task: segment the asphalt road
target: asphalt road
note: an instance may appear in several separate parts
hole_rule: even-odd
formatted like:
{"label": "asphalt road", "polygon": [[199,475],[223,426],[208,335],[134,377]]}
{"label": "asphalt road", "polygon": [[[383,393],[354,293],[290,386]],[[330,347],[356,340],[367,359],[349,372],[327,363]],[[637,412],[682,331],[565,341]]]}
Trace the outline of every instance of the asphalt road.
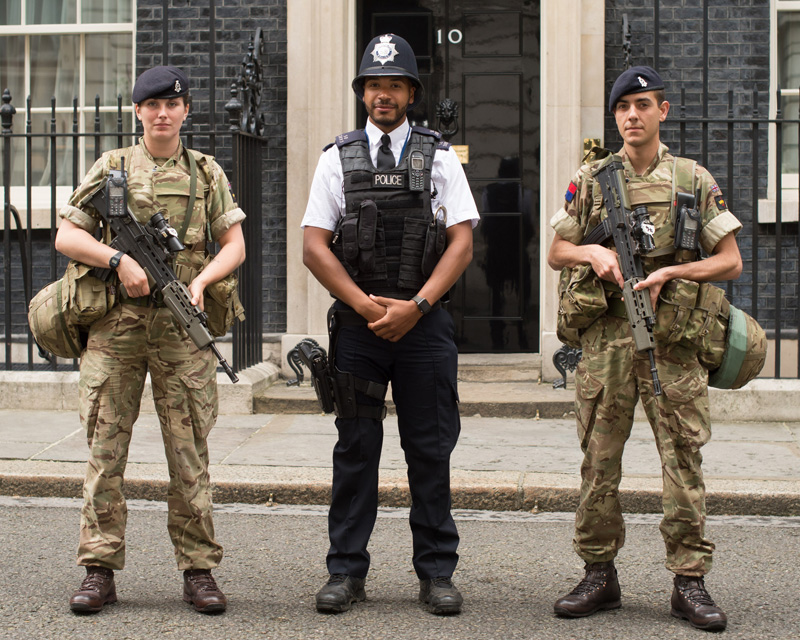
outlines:
{"label": "asphalt road", "polygon": [[[250,505],[222,505],[215,516],[217,534],[227,553],[215,575],[230,601],[227,613],[215,617],[198,614],[181,601],[181,583],[166,532],[166,510],[162,503],[131,502],[128,524],[128,565],[117,577],[118,603],[93,616],[75,616],[68,608],[68,597],[83,577],[83,570],[74,565],[79,509],[77,501],[0,497],[0,638],[112,640],[164,638],[203,639],[423,638],[474,639],[698,639],[705,634],[669,616],[670,575],[663,567],[663,547],[656,516],[629,516],[628,543],[617,562],[623,594],[623,609],[580,620],[561,620],[552,614],[553,599],[572,588],[582,574],[582,564],[571,550],[571,514],[459,512],[458,523],[462,538],[461,559],[455,581],[466,597],[462,615],[436,618],[416,603],[417,581],[410,563],[410,536],[404,510],[382,510],[371,544],[373,562],[367,584],[368,601],[339,616],[321,615],[314,610],[314,594],[327,577],[323,559],[327,547],[325,509],[316,507],[262,507]],[[795,595],[800,589],[797,561],[800,544],[800,518],[711,518],[707,534],[717,545],[716,565],[706,582],[713,596],[727,611],[730,622],[723,638],[800,638],[800,616]]]}

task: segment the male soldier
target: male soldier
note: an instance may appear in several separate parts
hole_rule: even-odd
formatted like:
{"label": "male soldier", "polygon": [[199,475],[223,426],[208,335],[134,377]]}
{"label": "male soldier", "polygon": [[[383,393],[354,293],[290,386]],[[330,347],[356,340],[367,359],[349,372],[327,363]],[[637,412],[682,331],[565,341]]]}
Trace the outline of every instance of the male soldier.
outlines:
{"label": "male soldier", "polygon": [[[62,219],[56,238],[57,250],[87,265],[113,269],[120,284],[121,303],[90,328],[87,347],[80,360],[80,415],[90,449],[81,521],[77,564],[85,566],[88,574],[70,600],[71,610],[80,613],[94,612],[117,600],[113,571],[124,568],[126,507],[121,489],[133,424],[137,418],[146,375],[149,370],[169,468],[168,527],[179,569],[184,571],[183,599],[202,612],[222,612],[227,601],[210,572],[218,565],[224,553],[214,536],[206,438],[217,417],[216,359],[210,350],[198,350],[157,295],[151,292],[146,273],[133,258],[93,238],[100,216],[87,200],[101,186],[110,170],[124,167],[128,175],[128,205],[141,224],[160,211],[174,229],[186,231],[181,239],[187,248],[175,257],[175,272],[188,287],[194,304],[203,305],[204,288],[229,274],[243,262],[246,252],[240,223],[245,217],[232,198],[227,177],[212,157],[183,148],[179,130],[189,111],[189,80],[179,68],[160,66],[143,72],[131,92],[136,114],[145,132],[138,145],[107,152],[97,161],[60,213]],[[207,238],[219,242],[220,252],[203,268]],[[188,211],[193,170],[197,177],[193,210]]]}
{"label": "male soldier", "polygon": [[[592,175],[602,160],[583,165],[568,187],[565,206],[551,220],[555,233],[547,261],[554,270],[588,264],[602,280],[609,309],[580,335],[583,357],[576,373],[576,410],[579,436],[583,452],[581,498],[576,514],[574,549],[585,562],[585,577],[574,590],[554,603],[556,614],[568,617],[588,616],[600,610],[620,608],[620,592],[613,560],[624,543],[625,531],[618,496],[623,448],[631,430],[635,405],[640,395],[662,460],[664,517],[660,528],[666,545],[666,567],[675,574],[671,613],[700,629],[720,630],[726,627],[726,616],[706,592],[703,576],[710,570],[714,545],[704,537],[705,505],[700,448],[711,438],[706,371],[698,361],[695,350],[676,344],[656,343],[655,360],[663,393],[656,396],[647,353],[636,353],[621,294],[623,280],[613,243],[579,245],[606,215],[599,186]],[[634,287],[648,292],[655,310],[660,293],[669,291],[673,278],[698,282],[734,279],[741,273],[741,259],[734,236],[742,226],[728,209],[710,172],[698,165],[694,171],[694,186],[699,187],[700,245],[710,257],[698,261],[696,252],[676,251],[670,206],[674,179],[686,183],[686,177],[672,173],[677,161],[659,140],[659,128],[669,112],[662,79],[651,67],[634,67],[621,74],[611,89],[609,106],[624,142],[621,152],[632,209],[645,204],[655,231],[655,249],[642,260],[646,278]]]}
{"label": "male soldier", "polygon": [[419,598],[435,614],[459,613],[463,598],[450,579],[457,563],[458,534],[450,511],[449,460],[460,430],[456,384],[457,358],[452,319],[439,302],[463,272],[472,258],[472,229],[480,218],[458,157],[435,131],[409,125],[405,112],[420,103],[423,92],[413,51],[403,38],[389,33],[373,39],[368,45],[352,87],[370,115],[365,129],[338,136],[319,161],[302,225],[304,229],[304,264],[336,299],[330,311],[330,354],[336,367],[338,440],[333,453],[333,480],[329,524],[330,549],[326,561],[331,578],[315,597],[318,611],[337,613],[366,598],[364,587],[370,557],[366,548],[376,519],[378,471],[382,443],[385,387],[391,379],[401,444],[406,457],[412,502],[410,517],[413,541],[413,564],[420,582]]}

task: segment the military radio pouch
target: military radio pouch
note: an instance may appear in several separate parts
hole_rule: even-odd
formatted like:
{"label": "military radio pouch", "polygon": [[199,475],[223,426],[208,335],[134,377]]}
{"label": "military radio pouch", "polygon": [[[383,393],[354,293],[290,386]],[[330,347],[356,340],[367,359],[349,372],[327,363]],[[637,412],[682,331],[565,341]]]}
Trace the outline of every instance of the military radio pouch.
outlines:
{"label": "military radio pouch", "polygon": [[699,189],[695,196],[684,193],[676,193],[675,210],[674,248],[678,250],[684,250],[696,253],[699,246],[700,232],[702,228],[702,222],[700,213],[696,206],[700,199]]}

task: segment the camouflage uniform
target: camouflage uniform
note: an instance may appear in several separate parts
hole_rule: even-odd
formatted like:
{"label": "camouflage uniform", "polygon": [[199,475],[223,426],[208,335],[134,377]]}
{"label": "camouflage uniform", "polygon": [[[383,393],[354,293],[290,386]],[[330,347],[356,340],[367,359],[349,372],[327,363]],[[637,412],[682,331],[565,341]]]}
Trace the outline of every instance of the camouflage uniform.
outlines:
{"label": "camouflage uniform", "polygon": [[[581,467],[582,482],[573,546],[580,557],[589,564],[613,560],[624,543],[625,531],[618,495],[623,447],[631,432],[635,405],[640,395],[655,438],[662,465],[664,517],[660,527],[666,546],[666,566],[671,572],[700,577],[710,569],[714,545],[704,537],[705,503],[700,448],[711,438],[706,369],[698,362],[696,350],[676,344],[656,343],[655,360],[664,394],[655,397],[647,353],[636,353],[618,286],[603,281],[610,310],[584,330],[580,338],[583,356],[576,373],[576,407],[578,434],[585,457]],[[662,143],[653,164],[640,176],[636,175],[624,151],[620,152],[629,181],[628,188],[632,209],[645,203],[656,230],[654,236],[657,256],[643,259],[646,274],[661,267],[692,259],[672,251],[674,230],[670,209],[674,158]],[[560,236],[577,245],[606,215],[599,186],[590,176],[599,164],[595,161],[581,167],[569,189],[565,205],[550,222]],[[742,228],[739,222],[728,210],[710,172],[696,165],[695,184],[701,188],[699,208],[702,218],[701,246],[709,254],[723,237]],[[676,184],[691,184],[691,176],[677,176]]]}
{"label": "camouflage uniform", "polygon": [[[124,567],[126,506],[121,490],[133,425],[137,418],[146,375],[149,370],[155,406],[160,421],[170,477],[168,496],[168,528],[180,570],[216,568],[222,558],[222,548],[214,538],[206,438],[217,417],[216,361],[211,351],[199,351],[173,320],[170,310],[148,298],[125,299],[90,328],[88,345],[80,360],[80,416],[90,451],[85,483],[78,555],[78,565],[99,565],[116,571]],[[170,159],[154,159],[141,141],[137,146],[108,152],[97,161],[61,212],[61,216],[91,233],[98,225],[99,215],[86,201],[111,169],[119,168],[121,155],[128,173],[129,205],[139,221],[145,224],[155,212],[161,211],[176,230],[182,229],[188,204],[190,177],[189,163],[182,144]],[[194,210],[183,241],[187,248],[177,256],[174,267],[180,279],[187,285],[202,269],[206,239],[216,240],[245,217],[232,198],[224,172],[211,157],[190,150],[196,159],[198,176]]]}

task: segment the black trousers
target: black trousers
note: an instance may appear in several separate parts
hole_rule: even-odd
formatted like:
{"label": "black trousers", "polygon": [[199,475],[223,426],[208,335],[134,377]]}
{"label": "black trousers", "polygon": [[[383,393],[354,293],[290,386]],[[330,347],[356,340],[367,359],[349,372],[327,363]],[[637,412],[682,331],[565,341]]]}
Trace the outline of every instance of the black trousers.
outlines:
{"label": "black trousers", "polygon": [[[452,575],[458,560],[458,533],[451,514],[450,458],[460,431],[457,390],[457,351],[453,337],[453,322],[447,310],[438,308],[421,318],[415,327],[398,342],[393,343],[378,337],[365,326],[351,326],[340,328],[334,358],[337,369],[384,385],[390,380],[397,414],[400,441],[408,467],[408,478],[412,501],[410,520],[413,542],[413,564],[419,579]],[[383,437],[383,421],[368,418],[336,419],[339,438],[333,452],[333,480],[329,524],[330,549],[327,558],[328,572],[366,578],[371,558],[366,548],[376,520],[378,499],[378,473]],[[380,405],[379,401],[357,393],[358,404]]]}

